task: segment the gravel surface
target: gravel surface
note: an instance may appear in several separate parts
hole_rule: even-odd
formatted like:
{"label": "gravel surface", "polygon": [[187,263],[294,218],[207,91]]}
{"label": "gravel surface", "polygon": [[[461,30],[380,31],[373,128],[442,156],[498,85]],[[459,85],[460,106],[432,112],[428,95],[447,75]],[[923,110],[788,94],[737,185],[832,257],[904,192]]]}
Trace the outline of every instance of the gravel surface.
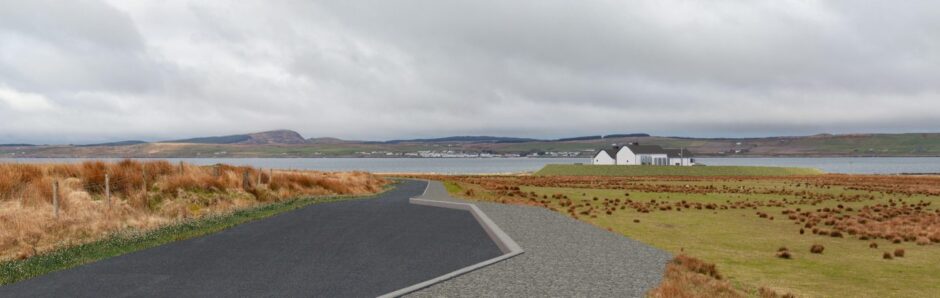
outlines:
{"label": "gravel surface", "polygon": [[525,253],[496,264],[451,279],[409,295],[415,297],[497,296],[502,297],[643,297],[645,293],[659,284],[667,261],[672,257],[669,253],[543,208],[470,201],[450,197],[440,182],[432,182],[431,186],[422,198],[475,204],[518,243]]}

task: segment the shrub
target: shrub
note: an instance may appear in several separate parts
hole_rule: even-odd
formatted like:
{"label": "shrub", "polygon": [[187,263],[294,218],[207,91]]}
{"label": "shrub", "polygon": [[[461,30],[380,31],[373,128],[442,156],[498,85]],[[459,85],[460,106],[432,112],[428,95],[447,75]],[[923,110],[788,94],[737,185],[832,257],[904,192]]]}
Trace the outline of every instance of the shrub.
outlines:
{"label": "shrub", "polygon": [[822,254],[824,250],[825,249],[823,245],[817,244],[815,244],[811,246],[810,251],[811,253],[818,254]]}
{"label": "shrub", "polygon": [[902,248],[897,248],[899,249],[895,249],[894,253],[892,254],[896,257],[904,257],[905,255],[905,250]]}
{"label": "shrub", "polygon": [[693,272],[709,276],[718,280],[722,280],[722,276],[718,272],[715,265],[711,263],[707,263],[695,258],[684,255],[679,255],[674,258],[673,263],[677,264]]}
{"label": "shrub", "polygon": [[794,294],[788,293],[782,295],[771,289],[764,287],[760,287],[758,291],[758,297],[763,298],[795,298]]}
{"label": "shrub", "polygon": [[726,281],[720,280],[720,275],[716,270],[714,264],[710,264],[688,256],[680,254],[667,264],[663,279],[660,285],[648,293],[648,297],[659,297],[663,298],[680,297],[744,297],[744,295],[736,290]]}

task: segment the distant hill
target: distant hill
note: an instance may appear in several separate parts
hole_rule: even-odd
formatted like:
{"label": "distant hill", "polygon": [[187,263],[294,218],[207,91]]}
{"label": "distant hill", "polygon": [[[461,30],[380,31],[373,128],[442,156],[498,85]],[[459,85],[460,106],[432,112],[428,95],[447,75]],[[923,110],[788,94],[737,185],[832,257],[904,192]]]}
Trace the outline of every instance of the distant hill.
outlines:
{"label": "distant hill", "polygon": [[307,140],[297,132],[290,130],[276,130],[270,131],[247,134],[220,136],[194,138],[177,140],[165,141],[162,143],[178,143],[201,144],[252,144],[256,145],[265,144],[306,144]]}
{"label": "distant hill", "polygon": [[790,157],[825,156],[829,157],[844,156],[940,156],[940,133],[872,134],[821,134],[806,136],[787,136],[752,138],[704,138],[652,136],[645,134],[620,134],[585,136],[555,139],[482,136],[456,136],[436,138],[382,141],[360,141],[331,138],[317,138],[305,139],[296,132],[287,129],[256,133],[186,139],[154,143],[130,141],[74,146],[70,145],[44,145],[12,144],[0,145],[0,156],[35,157],[286,157],[413,157],[420,151],[523,156],[588,157],[599,149],[635,142],[667,148],[683,148],[692,152],[698,157],[731,156],[783,156]]}
{"label": "distant hill", "polygon": [[148,142],[137,140],[128,140],[126,141],[110,142],[106,143],[88,144],[82,145],[78,145],[78,147],[89,147],[110,146],[128,146],[133,145],[144,144],[148,143]]}
{"label": "distant hill", "polygon": [[246,141],[251,138],[247,135],[230,135],[226,136],[203,137],[184,139],[176,140],[164,141],[161,143],[177,143],[200,144],[234,144]]}
{"label": "distant hill", "polygon": [[345,140],[337,138],[329,137],[321,137],[319,138],[309,138],[307,139],[307,143],[312,144],[341,144],[358,143],[362,143],[361,141],[357,141]]}
{"label": "distant hill", "polygon": [[438,138],[417,139],[395,140],[385,141],[386,144],[413,143],[449,143],[453,142],[474,143],[515,143],[538,142],[561,142],[572,141],[595,140],[610,138],[635,137],[649,137],[649,134],[641,133],[636,133],[632,134],[620,134],[604,135],[584,136],[555,139],[540,139],[516,137],[473,136],[454,136]]}
{"label": "distant hill", "polygon": [[453,142],[476,143],[510,143],[527,142],[538,141],[540,140],[527,138],[505,137],[483,136],[452,136],[450,137],[419,139],[395,140],[385,141],[386,144],[411,143],[440,143]]}
{"label": "distant hill", "polygon": [[633,137],[650,137],[651,135],[644,133],[633,133],[631,134],[615,134],[605,135],[604,138],[614,138]]}
{"label": "distant hill", "polygon": [[296,132],[291,130],[275,130],[273,131],[262,132],[249,134],[249,140],[240,143],[244,144],[306,144],[307,140],[303,136]]}
{"label": "distant hill", "polygon": [[617,138],[634,137],[649,137],[649,134],[641,133],[634,133],[632,134],[617,134],[605,135],[585,136],[577,137],[563,138],[552,140],[558,142],[577,141],[581,141],[596,140]]}

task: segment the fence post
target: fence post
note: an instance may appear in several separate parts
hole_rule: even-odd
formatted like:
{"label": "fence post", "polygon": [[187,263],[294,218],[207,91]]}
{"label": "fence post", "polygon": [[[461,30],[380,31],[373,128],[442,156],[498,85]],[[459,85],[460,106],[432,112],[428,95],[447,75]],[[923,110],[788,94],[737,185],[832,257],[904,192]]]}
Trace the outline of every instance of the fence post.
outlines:
{"label": "fence post", "polygon": [[214,171],[214,175],[216,178],[220,177],[221,173],[220,174],[220,169],[219,164],[217,164],[213,166]]}
{"label": "fence post", "polygon": [[268,184],[272,184],[271,183],[273,180],[273,168],[271,169],[269,169],[269,175]]}
{"label": "fence post", "polygon": [[58,218],[59,211],[58,194],[58,181],[54,179],[52,187],[53,190],[52,195],[53,201],[52,199],[53,204],[54,218]]}
{"label": "fence post", "polygon": [[242,186],[244,190],[249,190],[251,185],[249,184],[251,184],[249,171],[247,170],[243,172],[243,177]]}
{"label": "fence post", "polygon": [[142,186],[145,193],[147,192],[147,185],[148,187],[147,180],[146,170],[145,166],[143,167],[142,168],[142,180],[143,184]]}
{"label": "fence post", "polygon": [[180,161],[179,164],[179,174],[182,175],[184,174],[184,166],[183,161]]}
{"label": "fence post", "polygon": [[256,185],[260,186],[262,184],[263,168],[259,168],[257,177],[257,181]]}
{"label": "fence post", "polygon": [[112,204],[111,200],[110,185],[109,174],[105,174],[105,194],[107,202],[108,209],[111,209]]}

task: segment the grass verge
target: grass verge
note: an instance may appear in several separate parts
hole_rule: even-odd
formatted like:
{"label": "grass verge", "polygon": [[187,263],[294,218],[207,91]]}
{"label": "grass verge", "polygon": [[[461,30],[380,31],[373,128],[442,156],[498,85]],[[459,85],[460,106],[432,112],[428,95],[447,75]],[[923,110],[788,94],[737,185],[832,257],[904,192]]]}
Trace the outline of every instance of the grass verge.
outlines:
{"label": "grass verge", "polygon": [[549,164],[534,174],[538,176],[779,176],[812,175],[823,174],[821,170],[810,168],[772,167],[742,166],[641,166],[619,165],[583,165],[561,164]]}
{"label": "grass verge", "polygon": [[[104,259],[174,242],[198,237],[218,232],[237,225],[283,213],[310,205],[345,200],[374,198],[381,193],[365,196],[348,196],[304,197],[236,211],[229,214],[190,220],[142,233],[130,231],[118,233],[102,240],[76,246],[59,249],[23,260],[9,261],[0,264],[0,285],[9,284],[49,273],[74,267]],[[393,188],[390,184],[383,192]]]}
{"label": "grass verge", "polygon": [[[940,200],[940,177],[869,176],[865,175],[815,175],[791,177],[562,177],[518,176],[462,176],[436,177],[447,181],[448,189],[453,195],[486,201],[541,206],[679,255],[683,254],[711,263],[720,268],[723,274],[719,286],[726,284],[744,297],[772,297],[790,293],[800,297],[933,297],[940,292],[940,241],[940,210],[935,206]],[[664,288],[663,297],[702,297],[694,295],[671,295],[667,293],[699,292],[713,282],[679,271],[666,273],[674,282]],[[704,297],[720,297],[724,294],[713,294]]]}

